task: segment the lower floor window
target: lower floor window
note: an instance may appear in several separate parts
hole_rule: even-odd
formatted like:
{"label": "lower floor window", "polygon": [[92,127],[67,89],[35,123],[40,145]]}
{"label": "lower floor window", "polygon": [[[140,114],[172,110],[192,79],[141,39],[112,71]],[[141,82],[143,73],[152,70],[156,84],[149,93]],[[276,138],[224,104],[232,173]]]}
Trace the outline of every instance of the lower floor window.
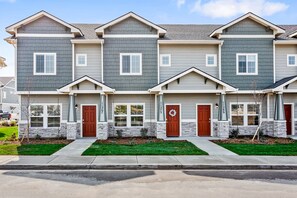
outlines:
{"label": "lower floor window", "polygon": [[39,105],[30,105],[30,119],[31,127],[45,127],[43,128],[52,127],[60,127],[61,117],[61,109],[60,105],[43,105],[37,104]]}
{"label": "lower floor window", "polygon": [[116,127],[126,127],[143,126],[144,118],[144,104],[115,104],[114,107],[114,123]]}
{"label": "lower floor window", "polygon": [[251,126],[258,125],[259,123],[260,104],[250,104],[246,103],[240,104],[231,104],[231,119],[232,125],[237,126]]}

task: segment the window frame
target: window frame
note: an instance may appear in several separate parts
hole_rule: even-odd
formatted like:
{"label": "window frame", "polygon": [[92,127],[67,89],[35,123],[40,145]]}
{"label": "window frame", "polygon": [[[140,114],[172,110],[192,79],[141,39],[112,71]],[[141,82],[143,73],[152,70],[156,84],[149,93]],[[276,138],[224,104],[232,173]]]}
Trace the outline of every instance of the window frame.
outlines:
{"label": "window frame", "polygon": [[[248,117],[251,116],[258,116],[259,118],[258,122],[261,123],[262,115],[261,116],[262,108],[262,104],[260,103],[256,104],[253,102],[233,102],[231,103],[230,104],[230,121],[232,126],[236,126],[238,125],[233,125],[232,124],[232,116],[237,116],[234,114],[232,114],[232,105],[243,105],[243,113],[242,115],[240,114],[239,116],[243,116],[243,125],[239,125],[237,126],[239,127],[254,127],[259,125],[248,125]],[[248,105],[259,105],[259,114],[248,114]]]}
{"label": "window frame", "polygon": [[[115,117],[126,117],[127,119],[127,125],[125,126],[113,126],[116,128],[142,128],[144,127],[145,117],[145,103],[113,103],[112,114],[113,123],[115,123]],[[131,106],[133,106],[134,105],[142,105],[143,107],[143,115],[132,115],[131,112]],[[115,115],[114,111],[116,106],[121,106],[119,105],[123,105],[127,106],[127,114],[125,115]],[[131,118],[133,117],[143,117],[143,125],[141,126],[131,126]]]}
{"label": "window frame", "polygon": [[[236,75],[258,75],[258,53],[236,53]],[[248,63],[248,56],[252,56],[251,55],[255,56],[255,72],[253,73],[247,73],[249,72],[243,73],[239,72],[239,56],[246,56],[246,63]],[[248,71],[248,66],[247,64],[246,67],[247,70],[245,71]]]}
{"label": "window frame", "polygon": [[[38,52],[34,52],[33,55],[33,74],[36,75],[56,75],[56,70],[57,62],[56,55],[58,54],[54,53],[50,53]],[[39,55],[45,55],[43,56],[49,55],[53,55],[54,57],[54,72],[52,73],[40,73],[36,72],[36,56]],[[44,58],[44,68],[46,65],[46,58]]]}
{"label": "window frame", "polygon": [[[170,67],[171,65],[171,54],[160,54],[160,66],[165,67]],[[163,57],[167,57],[166,56],[169,58],[168,64],[164,64],[163,61]]]}
{"label": "window frame", "polygon": [[[296,67],[297,65],[297,54],[287,54],[287,66],[290,67]],[[289,63],[289,57],[293,57],[291,56],[295,57],[295,64],[294,65],[290,64]]]}
{"label": "window frame", "polygon": [[[133,76],[135,76],[142,75],[142,53],[120,53],[120,75]],[[140,57],[140,68],[139,73],[131,73],[132,69],[131,68],[132,67],[131,62],[132,64],[131,57],[134,55],[136,55]],[[130,56],[130,73],[123,73],[122,68],[123,70],[122,63],[122,57],[124,56],[128,56],[128,55]]]}
{"label": "window frame", "polygon": [[[32,103],[31,105],[30,103],[29,110],[28,108],[29,112],[30,128],[41,128],[48,129],[46,128],[55,129],[60,128],[62,123],[62,105],[60,102],[59,104],[55,103]],[[60,116],[49,116],[48,113],[48,106],[49,106],[52,105],[60,106]],[[31,113],[31,106],[35,106],[36,105],[43,106],[43,116],[32,116]],[[48,118],[50,117],[60,117],[60,126],[58,127],[48,127]],[[42,117],[43,119],[43,126],[41,127],[32,127],[31,124],[31,117]]]}
{"label": "window frame", "polygon": [[[84,67],[87,66],[87,54],[83,54],[80,53],[76,54],[76,66],[80,67]],[[85,60],[85,64],[79,64],[79,56],[83,56]]]}
{"label": "window frame", "polygon": [[[206,66],[209,67],[217,67],[217,54],[206,54]],[[209,57],[213,57],[214,59],[214,64],[210,64],[208,63],[208,59]]]}

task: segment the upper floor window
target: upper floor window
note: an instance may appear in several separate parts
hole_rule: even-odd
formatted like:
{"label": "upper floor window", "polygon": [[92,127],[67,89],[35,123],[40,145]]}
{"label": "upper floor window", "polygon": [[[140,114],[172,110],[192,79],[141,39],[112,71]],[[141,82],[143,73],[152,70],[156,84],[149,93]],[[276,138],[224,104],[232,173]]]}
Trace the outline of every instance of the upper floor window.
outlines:
{"label": "upper floor window", "polygon": [[34,53],[34,75],[56,75],[56,53]]}
{"label": "upper floor window", "polygon": [[171,55],[169,54],[161,54],[160,57],[160,66],[171,66]]}
{"label": "upper floor window", "polygon": [[257,75],[258,73],[258,55],[256,54],[237,54],[237,75]]}
{"label": "upper floor window", "polygon": [[207,54],[206,57],[206,66],[213,66],[213,67],[217,66],[217,55],[215,54]]}
{"label": "upper floor window", "polygon": [[140,53],[121,53],[120,56],[120,75],[142,75],[142,54]]}
{"label": "upper floor window", "polygon": [[287,57],[287,66],[297,66],[297,54],[288,54]]}
{"label": "upper floor window", "polygon": [[76,54],[76,65],[79,66],[87,66],[87,54]]}

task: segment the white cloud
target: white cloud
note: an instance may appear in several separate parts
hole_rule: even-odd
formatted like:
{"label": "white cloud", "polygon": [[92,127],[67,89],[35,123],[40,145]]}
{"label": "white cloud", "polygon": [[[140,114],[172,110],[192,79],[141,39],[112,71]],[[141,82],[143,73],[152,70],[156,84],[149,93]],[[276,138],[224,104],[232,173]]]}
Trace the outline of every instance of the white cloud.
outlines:
{"label": "white cloud", "polygon": [[284,11],[289,7],[288,5],[284,3],[266,0],[208,0],[207,2],[203,2],[200,0],[198,0],[195,4],[191,11],[194,12],[200,13],[206,16],[208,16],[214,18],[218,18],[222,17],[224,18],[233,17],[240,14],[244,14],[248,12],[252,12],[259,15],[264,16],[270,16],[276,13]]}
{"label": "white cloud", "polygon": [[183,5],[185,4],[186,0],[177,0],[177,7],[179,8]]}

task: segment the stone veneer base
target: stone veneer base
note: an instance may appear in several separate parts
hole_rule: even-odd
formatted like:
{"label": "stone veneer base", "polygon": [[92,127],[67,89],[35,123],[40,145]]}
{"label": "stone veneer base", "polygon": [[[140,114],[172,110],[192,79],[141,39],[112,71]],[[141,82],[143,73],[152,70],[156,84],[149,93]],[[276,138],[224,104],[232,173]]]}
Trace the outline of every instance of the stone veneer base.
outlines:
{"label": "stone veneer base", "polygon": [[[37,135],[43,138],[55,138],[66,137],[67,135],[67,123],[61,123],[61,125],[60,127],[50,128],[34,128],[30,127],[29,130],[29,138],[36,138]],[[22,138],[24,134],[25,136],[27,125],[28,124],[19,124],[19,138]]]}
{"label": "stone veneer base", "polygon": [[67,124],[67,139],[72,140],[76,139],[77,137],[77,124],[76,122],[70,123],[72,122],[68,123]]}
{"label": "stone veneer base", "polygon": [[106,122],[99,122],[97,125],[97,138],[101,140],[106,140],[108,137],[108,123]]}
{"label": "stone veneer base", "polygon": [[273,123],[273,136],[276,137],[287,137],[286,130],[286,121],[279,121],[275,120]]}

